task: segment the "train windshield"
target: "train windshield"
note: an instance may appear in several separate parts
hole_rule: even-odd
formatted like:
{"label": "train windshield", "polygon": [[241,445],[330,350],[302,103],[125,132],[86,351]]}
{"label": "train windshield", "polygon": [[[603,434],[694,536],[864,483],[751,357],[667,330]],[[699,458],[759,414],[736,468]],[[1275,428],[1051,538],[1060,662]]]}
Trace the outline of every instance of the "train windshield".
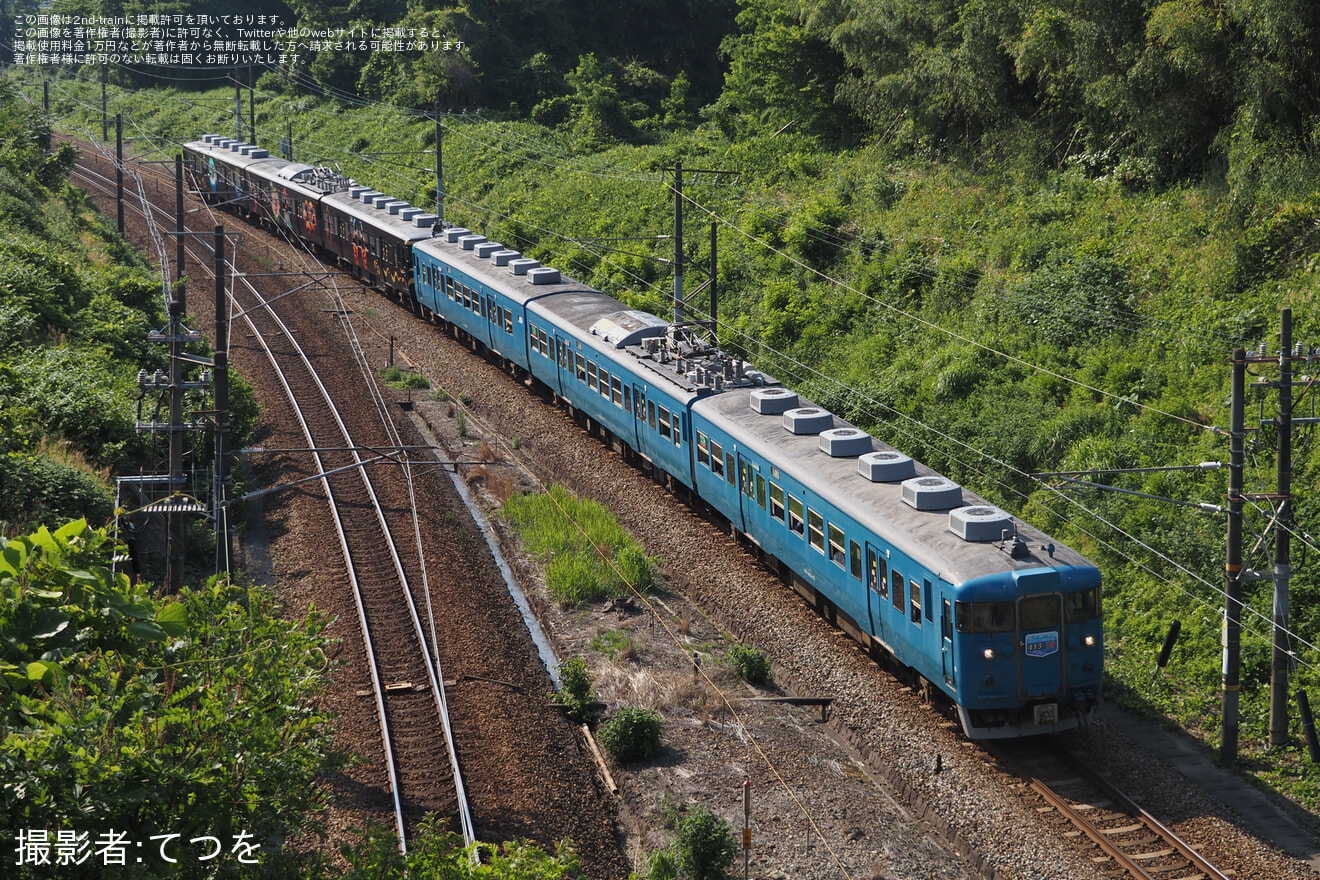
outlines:
{"label": "train windshield", "polygon": [[965,633],[992,633],[1013,631],[1015,627],[1015,619],[1013,602],[985,602],[979,603],[957,602],[955,612],[957,631]]}
{"label": "train windshield", "polygon": [[1038,630],[1057,626],[1059,622],[1059,599],[1056,594],[1038,595],[1024,598],[1019,601],[1019,611],[1021,619],[1021,626],[1024,631]]}
{"label": "train windshield", "polygon": [[1064,596],[1065,619],[1066,623],[1077,623],[1101,617],[1101,595],[1099,586],[1088,590],[1068,594]]}

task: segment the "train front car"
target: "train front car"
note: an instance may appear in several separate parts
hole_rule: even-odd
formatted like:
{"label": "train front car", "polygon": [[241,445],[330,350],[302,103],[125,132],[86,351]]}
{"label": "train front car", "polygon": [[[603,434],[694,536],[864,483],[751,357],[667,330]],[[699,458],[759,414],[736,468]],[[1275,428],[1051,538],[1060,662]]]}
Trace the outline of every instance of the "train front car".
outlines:
{"label": "train front car", "polygon": [[1096,568],[1065,548],[1056,550],[1052,544],[1013,537],[1004,542],[1004,552],[1026,566],[965,581],[954,588],[953,631],[945,633],[946,649],[953,653],[954,687],[959,717],[968,736],[974,738],[1006,738],[1060,732],[1084,726],[1092,720],[1100,700],[1103,658],[1100,575]]}

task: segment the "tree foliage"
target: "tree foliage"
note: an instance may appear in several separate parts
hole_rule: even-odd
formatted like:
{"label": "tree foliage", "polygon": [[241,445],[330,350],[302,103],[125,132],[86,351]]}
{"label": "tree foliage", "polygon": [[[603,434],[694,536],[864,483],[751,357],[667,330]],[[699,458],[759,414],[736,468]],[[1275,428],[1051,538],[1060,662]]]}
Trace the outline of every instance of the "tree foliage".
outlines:
{"label": "tree foliage", "polygon": [[114,545],[104,532],[77,520],[52,533],[44,529],[0,543],[0,760],[5,828],[64,828],[96,837],[110,827],[141,835],[179,832],[184,839],[212,834],[227,839],[245,830],[264,842],[300,827],[324,799],[313,778],[330,758],[328,719],[313,707],[327,662],[322,651],[324,622],[315,611],[299,622],[280,621],[270,596],[255,588],[246,592],[222,580],[162,601],[109,566]]}

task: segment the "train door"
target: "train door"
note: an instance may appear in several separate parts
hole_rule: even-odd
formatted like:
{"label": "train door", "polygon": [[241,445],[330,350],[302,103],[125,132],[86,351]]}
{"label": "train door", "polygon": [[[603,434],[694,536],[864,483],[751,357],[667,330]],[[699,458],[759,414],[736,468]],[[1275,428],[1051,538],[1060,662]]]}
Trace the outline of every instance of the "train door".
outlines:
{"label": "train door", "polygon": [[875,546],[866,542],[866,576],[868,600],[868,609],[871,627],[869,632],[882,642],[887,642],[884,624],[884,610],[888,599],[887,564],[885,557]]}
{"label": "train door", "polygon": [[948,599],[942,597],[941,612],[941,644],[943,672],[945,680],[950,686],[956,686],[956,670],[952,643],[953,629],[953,621],[951,604]]}
{"label": "train door", "polygon": [[1065,687],[1064,656],[1062,641],[1062,599],[1059,592],[1024,596],[1018,600],[1018,634],[1020,653],[1019,676],[1019,695],[1022,700],[1034,700],[1056,696],[1062,693]]}

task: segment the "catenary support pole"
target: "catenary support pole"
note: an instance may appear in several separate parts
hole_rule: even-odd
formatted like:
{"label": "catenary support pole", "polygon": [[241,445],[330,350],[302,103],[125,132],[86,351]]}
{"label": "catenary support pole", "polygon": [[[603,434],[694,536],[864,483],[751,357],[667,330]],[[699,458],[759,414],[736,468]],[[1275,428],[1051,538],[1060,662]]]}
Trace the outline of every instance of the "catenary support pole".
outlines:
{"label": "catenary support pole", "polygon": [[1279,421],[1277,429],[1277,492],[1279,504],[1275,534],[1272,659],[1269,741],[1271,747],[1286,745],[1288,738],[1289,685],[1291,650],[1288,637],[1291,521],[1292,393],[1292,315],[1290,307],[1282,310],[1279,391]]}
{"label": "catenary support pole", "polygon": [[1222,763],[1233,765],[1237,759],[1239,731],[1239,697],[1240,675],[1242,534],[1244,439],[1244,404],[1246,361],[1245,349],[1238,348],[1233,353],[1228,504],[1228,521],[1226,555],[1226,597],[1223,633],[1223,659],[1221,701],[1222,719],[1220,757]]}

